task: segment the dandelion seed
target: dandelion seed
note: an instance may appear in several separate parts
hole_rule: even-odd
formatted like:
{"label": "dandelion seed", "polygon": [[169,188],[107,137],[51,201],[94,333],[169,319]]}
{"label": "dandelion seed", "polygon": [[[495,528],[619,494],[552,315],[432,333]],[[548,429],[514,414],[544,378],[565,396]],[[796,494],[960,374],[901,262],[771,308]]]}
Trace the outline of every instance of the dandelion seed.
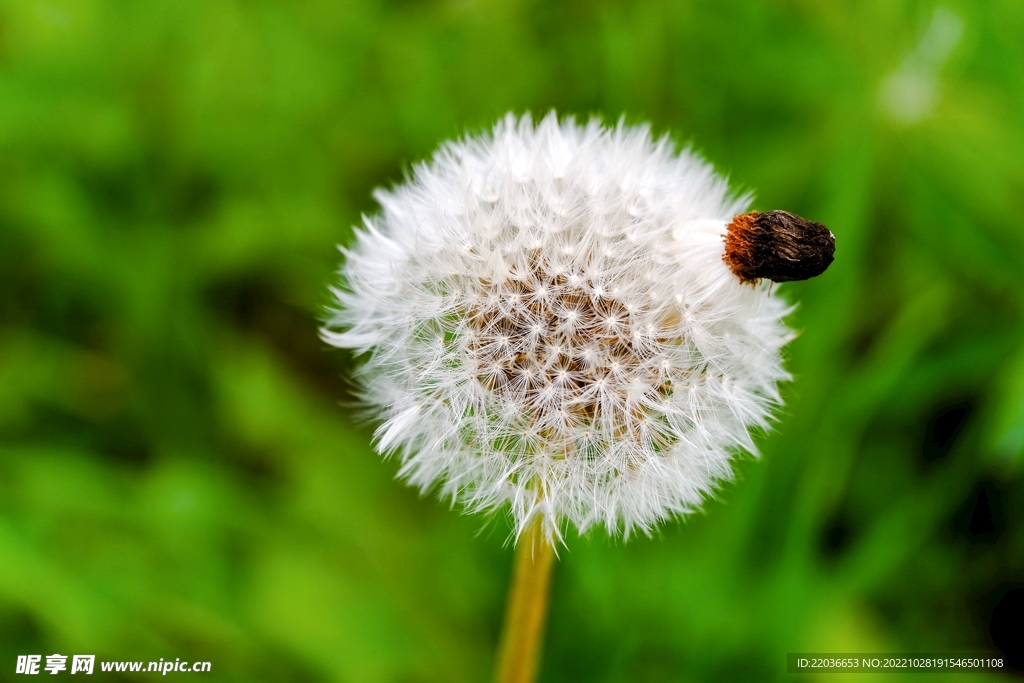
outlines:
{"label": "dandelion seed", "polygon": [[[778,401],[777,383],[788,378],[778,351],[792,336],[782,321],[790,308],[764,278],[784,281],[817,275],[831,262],[834,238],[825,227],[785,212],[745,213],[748,197],[736,197],[703,159],[651,137],[648,127],[582,125],[550,115],[535,126],[529,117],[506,116],[489,134],[444,144],[430,161],[416,166],[409,183],[375,193],[383,211],[367,220],[346,254],[336,308],[322,332],[329,343],[369,353],[359,375],[367,402],[378,407],[384,419],[376,434],[378,451],[400,456],[402,476],[423,490],[434,489],[472,511],[510,508],[518,534],[539,517],[548,540],[570,523],[582,532],[597,524],[624,535],[696,508],[719,481],[730,476],[732,454],[751,447],[749,429],[766,426]],[[423,338],[423,329],[448,331],[436,345]]]}

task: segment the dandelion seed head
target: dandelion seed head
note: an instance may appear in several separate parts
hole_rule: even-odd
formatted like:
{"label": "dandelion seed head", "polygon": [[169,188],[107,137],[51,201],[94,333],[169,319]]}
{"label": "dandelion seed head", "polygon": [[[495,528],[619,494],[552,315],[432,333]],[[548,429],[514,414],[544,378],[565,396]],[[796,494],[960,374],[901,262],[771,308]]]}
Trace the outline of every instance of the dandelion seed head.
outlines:
{"label": "dandelion seed head", "polygon": [[726,225],[749,201],[730,194],[726,183],[701,157],[650,135],[649,128],[558,120],[553,113],[535,125],[529,117],[506,116],[487,134],[446,143],[402,185],[374,193],[382,211],[368,219],[345,254],[336,306],[322,333],[328,343],[368,353],[359,375],[365,400],[379,409],[383,419],[375,437],[378,451],[400,457],[402,477],[424,490],[434,489],[472,511],[509,507],[518,531],[539,514],[552,536],[571,523],[582,532],[597,524],[626,535],[697,507],[719,481],[730,476],[732,454],[753,448],[748,430],[766,426],[778,398],[777,383],[787,378],[778,352],[791,336],[782,321],[789,309],[774,287],[740,282],[723,260]]}

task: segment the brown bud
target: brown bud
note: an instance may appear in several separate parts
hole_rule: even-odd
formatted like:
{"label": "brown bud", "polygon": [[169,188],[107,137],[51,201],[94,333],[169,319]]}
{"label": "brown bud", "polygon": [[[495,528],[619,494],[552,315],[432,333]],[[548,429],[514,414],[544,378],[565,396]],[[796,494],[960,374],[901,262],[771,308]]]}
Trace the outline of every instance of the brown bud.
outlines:
{"label": "brown bud", "polygon": [[823,273],[834,260],[835,237],[823,224],[811,221],[785,211],[776,210],[764,213],[752,212],[735,216],[729,225],[726,237],[724,260],[743,283],[751,283],[763,278],[778,282],[805,280]]}

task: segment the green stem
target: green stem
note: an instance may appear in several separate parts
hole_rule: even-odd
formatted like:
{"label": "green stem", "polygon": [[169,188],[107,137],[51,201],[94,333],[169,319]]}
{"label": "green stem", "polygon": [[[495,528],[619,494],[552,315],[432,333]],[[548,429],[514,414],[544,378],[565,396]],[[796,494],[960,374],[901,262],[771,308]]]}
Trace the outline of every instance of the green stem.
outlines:
{"label": "green stem", "polygon": [[496,683],[535,683],[548,607],[549,592],[554,556],[554,549],[543,529],[543,518],[538,515],[519,539],[516,550],[512,580],[498,653],[497,668],[495,678]]}

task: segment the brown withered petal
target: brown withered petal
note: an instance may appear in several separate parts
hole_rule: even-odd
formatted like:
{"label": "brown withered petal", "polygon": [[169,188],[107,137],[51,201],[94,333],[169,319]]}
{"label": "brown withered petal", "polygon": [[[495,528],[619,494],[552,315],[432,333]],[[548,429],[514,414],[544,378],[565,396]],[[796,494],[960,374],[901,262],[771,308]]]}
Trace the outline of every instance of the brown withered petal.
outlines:
{"label": "brown withered petal", "polygon": [[835,237],[826,226],[782,210],[765,212],[751,212],[735,216],[728,227],[724,260],[742,282],[751,283],[764,278],[777,282],[805,280],[822,274],[834,260]]}

